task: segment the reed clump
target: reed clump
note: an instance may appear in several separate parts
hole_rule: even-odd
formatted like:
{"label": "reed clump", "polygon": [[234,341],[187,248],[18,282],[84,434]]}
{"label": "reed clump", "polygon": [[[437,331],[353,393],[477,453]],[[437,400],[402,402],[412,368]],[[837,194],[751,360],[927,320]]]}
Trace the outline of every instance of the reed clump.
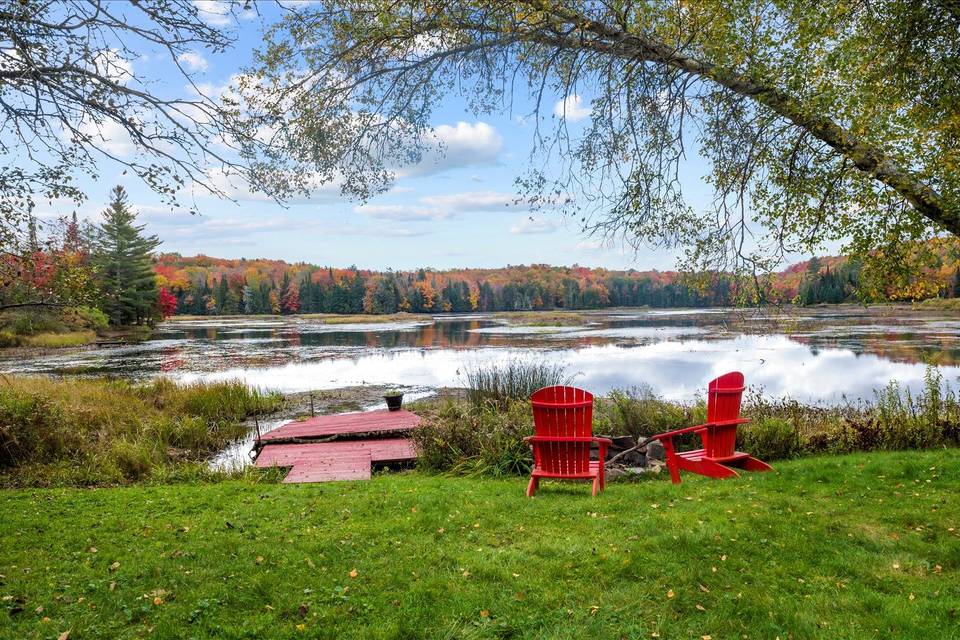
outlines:
{"label": "reed clump", "polygon": [[96,485],[122,484],[147,479],[171,465],[196,463],[246,433],[249,427],[241,423],[247,416],[276,410],[282,402],[282,396],[251,389],[239,381],[179,385],[164,379],[143,384],[101,379],[58,380],[41,377],[6,376],[0,384],[0,486]]}

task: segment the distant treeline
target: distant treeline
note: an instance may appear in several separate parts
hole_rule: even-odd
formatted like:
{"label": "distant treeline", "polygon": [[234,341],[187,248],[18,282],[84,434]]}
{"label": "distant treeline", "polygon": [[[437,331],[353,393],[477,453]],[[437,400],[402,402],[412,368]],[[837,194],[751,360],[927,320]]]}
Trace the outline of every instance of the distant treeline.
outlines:
{"label": "distant treeline", "polygon": [[[402,311],[415,313],[573,309],[592,309],[639,306],[660,307],[705,307],[741,304],[745,301],[738,296],[736,279],[720,272],[688,279],[678,272],[594,269],[578,266],[523,265],[492,269],[417,270],[376,272],[353,267],[345,269],[271,260],[236,260],[161,254],[154,267],[162,291],[169,291],[176,300],[176,313],[198,315],[319,313],[384,314]],[[765,275],[759,280],[759,298],[766,303],[820,304],[857,301],[864,270],[859,262],[841,257],[823,257],[796,264],[782,272]],[[945,259],[938,270],[925,275],[926,288],[919,295],[873,297],[871,301],[960,296],[960,261]],[[743,298],[756,302],[756,282],[751,281]]]}
{"label": "distant treeline", "polygon": [[561,309],[593,309],[624,306],[681,307],[703,307],[733,304],[733,285],[722,275],[706,288],[687,286],[673,272],[637,272],[537,265],[481,270],[386,272],[286,264],[272,261],[226,261],[202,257],[186,259],[170,253],[161,257],[156,269],[164,286],[177,298],[177,313],[202,315],[229,314],[358,313],[509,311]]}

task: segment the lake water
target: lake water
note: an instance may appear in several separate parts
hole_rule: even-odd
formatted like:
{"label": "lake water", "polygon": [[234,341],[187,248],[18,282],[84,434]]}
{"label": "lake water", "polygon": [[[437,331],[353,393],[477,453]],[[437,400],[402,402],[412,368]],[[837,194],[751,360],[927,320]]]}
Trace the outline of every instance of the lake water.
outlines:
{"label": "lake water", "polygon": [[432,321],[377,324],[328,325],[306,318],[216,319],[165,322],[150,341],[135,345],[0,359],[0,371],[70,375],[110,375],[140,379],[164,374],[180,381],[241,379],[254,386],[291,392],[369,384],[400,386],[419,394],[441,386],[462,386],[466,369],[520,358],[566,363],[577,384],[596,393],[644,384],[668,399],[690,399],[704,391],[707,381],[728,370],[742,370],[750,386],[761,387],[766,394],[829,402],[872,395],[872,391],[894,380],[915,389],[921,386],[928,363],[939,367],[945,379],[955,386],[960,375],[960,314],[919,311],[906,306],[840,307],[804,309],[744,310],[620,310],[587,314],[581,327],[518,327],[485,315],[435,317]]}

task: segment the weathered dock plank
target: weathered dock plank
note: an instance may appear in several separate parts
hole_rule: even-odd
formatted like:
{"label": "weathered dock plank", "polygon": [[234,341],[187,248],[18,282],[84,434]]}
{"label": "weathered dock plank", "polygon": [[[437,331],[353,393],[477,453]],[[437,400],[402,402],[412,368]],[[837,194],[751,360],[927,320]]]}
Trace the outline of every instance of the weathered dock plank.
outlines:
{"label": "weathered dock plank", "polygon": [[292,422],[264,434],[260,438],[262,443],[279,440],[308,439],[392,432],[403,432],[415,428],[420,422],[419,416],[408,411],[403,410],[392,412],[385,410],[359,412],[313,417],[305,420]]}
{"label": "weathered dock plank", "polygon": [[256,466],[263,468],[274,466],[299,466],[299,461],[317,458],[332,458],[344,456],[366,454],[372,462],[387,462],[409,460],[416,458],[416,451],[412,441],[404,438],[392,438],[388,439],[345,441],[304,444],[268,444],[261,451],[256,461]]}
{"label": "weathered dock plank", "polygon": [[300,483],[370,479],[372,463],[409,461],[417,457],[413,441],[403,436],[420,424],[420,417],[408,411],[379,410],[320,416],[286,424],[261,436],[256,466],[266,468],[274,466],[290,467],[284,483]]}
{"label": "weathered dock plank", "polygon": [[369,452],[357,452],[334,457],[322,457],[299,459],[282,482],[287,483],[310,483],[332,481],[357,480],[368,480],[371,476],[371,458]]}

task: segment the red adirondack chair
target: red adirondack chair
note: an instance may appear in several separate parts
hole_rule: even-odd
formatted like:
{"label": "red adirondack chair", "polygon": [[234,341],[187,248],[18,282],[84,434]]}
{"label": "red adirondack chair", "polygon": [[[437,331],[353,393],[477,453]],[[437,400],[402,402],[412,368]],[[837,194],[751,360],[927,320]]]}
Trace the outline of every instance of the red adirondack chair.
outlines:
{"label": "red adirondack chair", "polygon": [[[708,389],[707,423],[656,435],[650,439],[660,439],[664,445],[666,461],[673,483],[680,483],[680,469],[715,478],[735,477],[739,475],[731,466],[750,471],[771,471],[771,466],[745,453],[735,451],[737,425],[750,421],[740,417],[741,398],[744,388],[744,375],[739,372],[729,372],[710,382]],[[703,449],[681,452],[675,451],[672,437],[691,432],[701,436]]]}
{"label": "red adirondack chair", "polygon": [[[605,489],[604,462],[607,448],[612,443],[610,439],[593,437],[592,432],[593,395],[585,390],[567,386],[553,386],[540,389],[531,396],[536,434],[525,439],[533,447],[534,465],[526,496],[533,496],[538,489],[540,478],[571,479],[591,480],[593,496]],[[590,461],[591,446],[595,442],[599,447],[599,461]]]}

